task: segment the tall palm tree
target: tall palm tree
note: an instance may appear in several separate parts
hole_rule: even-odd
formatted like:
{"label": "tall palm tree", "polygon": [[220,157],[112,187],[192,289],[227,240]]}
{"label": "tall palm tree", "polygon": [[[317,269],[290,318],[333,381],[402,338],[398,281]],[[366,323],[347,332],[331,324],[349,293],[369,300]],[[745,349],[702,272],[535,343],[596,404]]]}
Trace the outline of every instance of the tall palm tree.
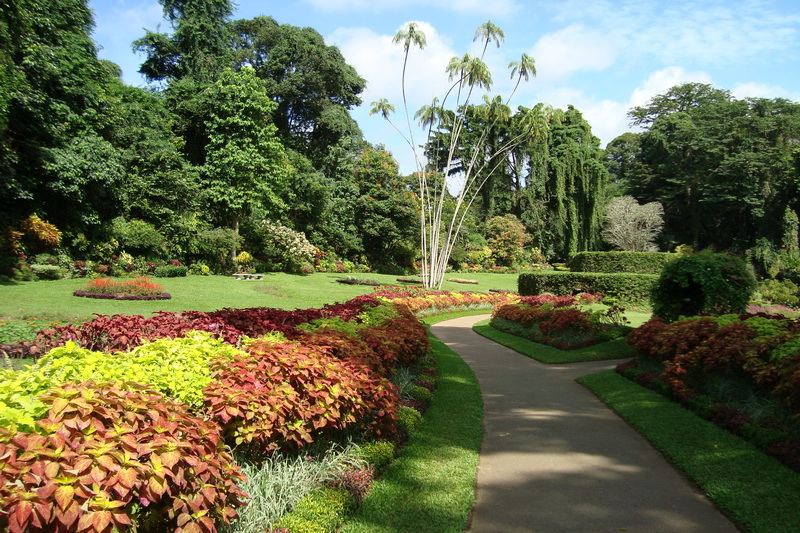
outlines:
{"label": "tall palm tree", "polygon": [[484,43],[484,48],[480,58],[483,58],[490,42],[494,41],[498,49],[500,45],[504,40],[505,36],[503,30],[494,24],[489,20],[481,25],[476,31],[473,39],[473,43],[480,38]]}
{"label": "tall palm tree", "polygon": [[509,101],[513,96],[523,78],[528,82],[531,76],[535,77],[537,73],[534,59],[524,52],[521,57],[520,61],[511,61],[508,66],[511,70],[511,76],[512,80],[517,75],[517,81],[513,90],[509,97]]}

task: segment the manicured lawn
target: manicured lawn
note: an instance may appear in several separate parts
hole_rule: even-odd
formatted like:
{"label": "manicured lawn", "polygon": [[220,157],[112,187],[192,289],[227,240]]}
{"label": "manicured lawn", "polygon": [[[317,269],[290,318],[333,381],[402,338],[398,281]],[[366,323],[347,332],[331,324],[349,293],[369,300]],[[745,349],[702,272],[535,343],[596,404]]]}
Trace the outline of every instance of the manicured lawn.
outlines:
{"label": "manicured lawn", "polygon": [[800,474],[786,467],[751,444],[709,422],[658,394],[636,384],[612,371],[607,371],[582,377],[578,381],[595,393],[598,397],[643,435],[704,491],[712,501],[752,533],[795,533],[800,523]]}
{"label": "manicured lawn", "polygon": [[[388,285],[402,285],[396,281],[398,276],[375,274],[349,274],[319,273],[306,276],[277,273],[266,274],[262,281],[240,281],[228,276],[193,276],[177,278],[151,278],[172,295],[172,299],[156,301],[123,301],[91,299],[72,296],[72,292],[86,285],[87,279],[9,283],[0,283],[0,317],[9,318],[36,317],[75,321],[87,320],[93,314],[135,314],[148,315],[159,310],[172,311],[191,310],[210,311],[223,308],[270,307],[289,309],[320,307],[325,304],[346,301],[356,296],[373,292],[374,288],[370,286],[338,283],[337,279],[347,276],[372,279]],[[445,281],[443,290],[478,292],[487,292],[491,289],[516,290],[517,274],[475,274],[468,277],[480,281],[477,286]]]}
{"label": "manicured lawn", "polygon": [[620,359],[635,356],[634,350],[623,339],[619,339],[575,350],[563,350],[537,343],[521,337],[503,332],[490,326],[488,318],[477,323],[473,326],[474,331],[487,338],[512,349],[522,354],[547,364],[558,364],[615,359]]}
{"label": "manicured lawn", "polygon": [[[340,530],[345,533],[413,532],[418,533],[463,533],[474,498],[479,447],[483,432],[482,423],[482,400],[479,387],[472,371],[464,361],[432,335],[431,342],[440,378],[432,405],[426,413],[422,424],[403,449],[395,462],[382,478],[375,483],[372,491],[358,511]],[[434,317],[429,323],[456,317],[452,314]]]}

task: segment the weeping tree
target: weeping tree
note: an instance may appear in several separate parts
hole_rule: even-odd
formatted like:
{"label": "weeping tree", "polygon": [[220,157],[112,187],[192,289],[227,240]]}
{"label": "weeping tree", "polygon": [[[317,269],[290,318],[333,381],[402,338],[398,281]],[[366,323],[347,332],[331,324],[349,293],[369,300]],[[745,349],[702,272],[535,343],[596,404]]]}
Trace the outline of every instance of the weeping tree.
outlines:
{"label": "weeping tree", "polygon": [[449,258],[471,206],[481,195],[481,190],[500,167],[508,164],[508,153],[538,132],[537,128],[548,121],[537,120],[537,114],[542,108],[527,112],[514,134],[500,138],[496,133],[498,124],[507,117],[506,109],[521,81],[536,75],[534,60],[525,53],[519,62],[510,62],[511,75],[517,82],[507,100],[486,98],[485,103],[493,109],[481,116],[486,126],[470,137],[467,151],[461,146],[462,136],[467,137],[469,118],[476,92],[482,89],[490,91],[492,83],[491,73],[483,59],[490,44],[500,45],[504,40],[504,32],[489,20],[478,28],[473,41],[482,40],[483,48],[480,56],[465,55],[452,58],[446,68],[451,85],[442,99],[437,98],[416,113],[415,118],[424,129],[426,138],[425,146],[436,148],[419,152],[406,93],[406,73],[411,46],[424,48],[426,44],[425,34],[411,21],[397,33],[393,41],[405,48],[401,82],[405,126],[400,128],[389,118],[396,108],[385,99],[372,103],[371,114],[380,113],[402,135],[412,151],[416,165],[417,189],[420,201],[421,251],[421,274],[426,288],[441,288]]}

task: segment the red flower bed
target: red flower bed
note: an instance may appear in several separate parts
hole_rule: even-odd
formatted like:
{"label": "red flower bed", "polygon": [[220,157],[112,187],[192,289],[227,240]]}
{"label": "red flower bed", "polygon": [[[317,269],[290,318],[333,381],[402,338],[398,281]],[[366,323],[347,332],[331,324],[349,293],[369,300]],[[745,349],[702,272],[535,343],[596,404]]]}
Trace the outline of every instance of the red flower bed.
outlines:
{"label": "red flower bed", "polygon": [[96,278],[87,283],[84,289],[73,292],[73,295],[83,297],[103,299],[134,300],[157,300],[170,299],[171,297],[168,293],[164,292],[164,288],[160,285],[151,281],[146,277],[137,276],[134,280],[121,282],[108,278]]}

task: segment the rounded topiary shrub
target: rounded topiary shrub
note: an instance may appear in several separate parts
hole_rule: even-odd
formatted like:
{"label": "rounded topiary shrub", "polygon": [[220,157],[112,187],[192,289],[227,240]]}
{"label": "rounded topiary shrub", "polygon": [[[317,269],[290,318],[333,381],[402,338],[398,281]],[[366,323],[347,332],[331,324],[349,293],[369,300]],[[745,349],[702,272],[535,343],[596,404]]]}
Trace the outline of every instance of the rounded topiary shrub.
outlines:
{"label": "rounded topiary shrub", "polygon": [[748,270],[743,260],[724,254],[701,253],[680,257],[666,264],[651,295],[653,315],[667,321],[673,321],[682,316],[693,316],[701,314],[709,314],[713,315],[744,312],[756,285],[754,277]]}

